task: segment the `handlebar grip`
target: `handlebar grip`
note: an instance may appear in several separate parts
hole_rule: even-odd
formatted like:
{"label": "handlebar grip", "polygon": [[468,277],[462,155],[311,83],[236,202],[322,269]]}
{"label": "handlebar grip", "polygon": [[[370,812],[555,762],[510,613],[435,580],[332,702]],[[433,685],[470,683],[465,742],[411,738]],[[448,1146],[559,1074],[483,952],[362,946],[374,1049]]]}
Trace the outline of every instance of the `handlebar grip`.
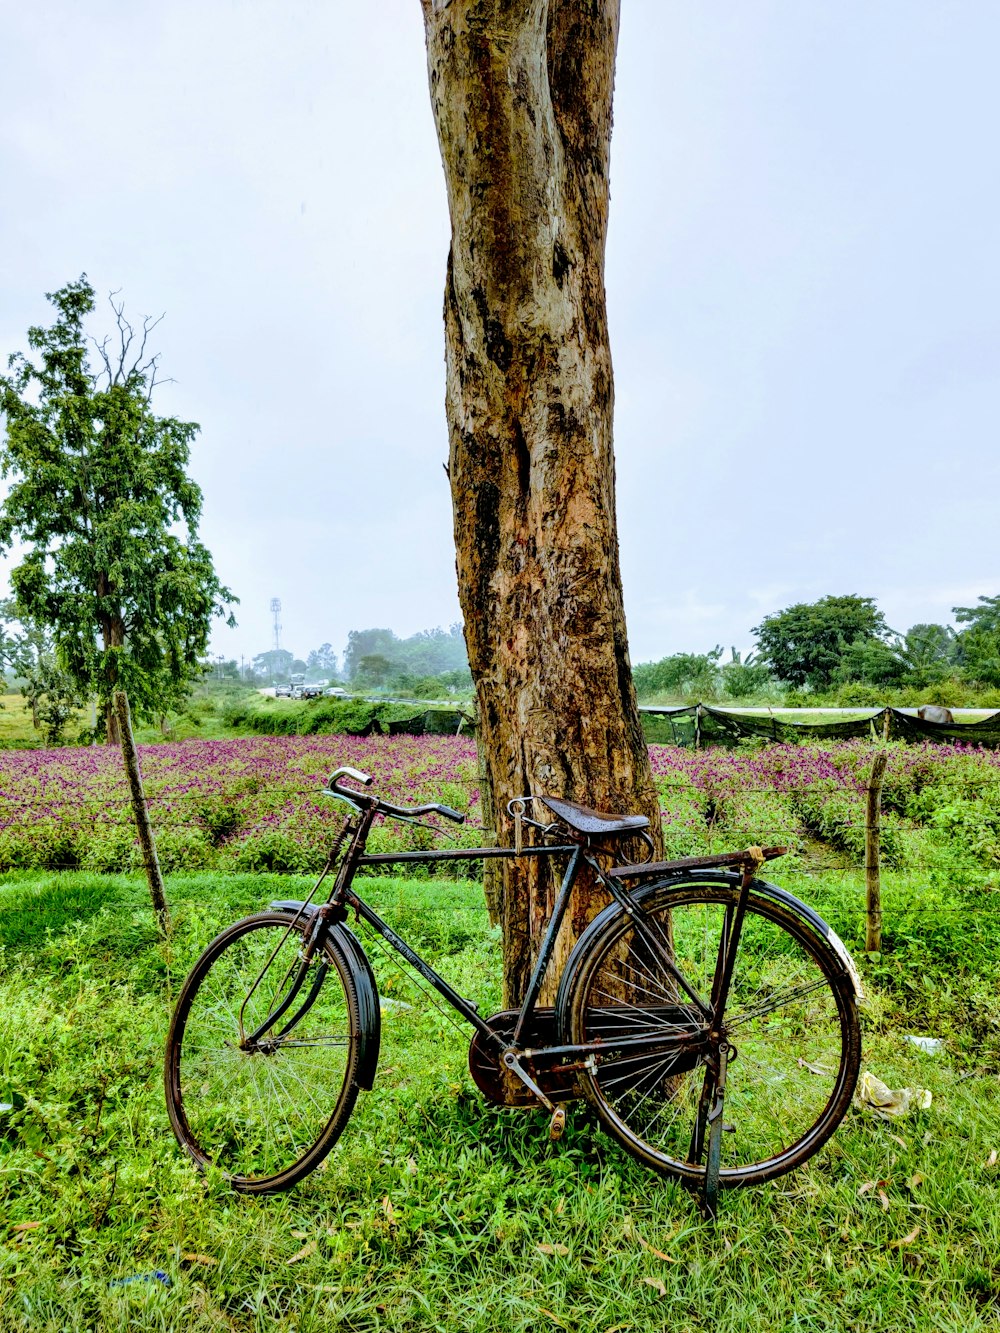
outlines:
{"label": "handlebar grip", "polygon": [[351,767],[341,767],[333,772],[328,781],[328,786],[334,788],[338,779],[342,777],[348,777],[365,786],[371,786],[373,778]]}
{"label": "handlebar grip", "polygon": [[465,822],[465,816],[464,814],[442,804],[438,804],[433,808],[442,815],[460,824]]}

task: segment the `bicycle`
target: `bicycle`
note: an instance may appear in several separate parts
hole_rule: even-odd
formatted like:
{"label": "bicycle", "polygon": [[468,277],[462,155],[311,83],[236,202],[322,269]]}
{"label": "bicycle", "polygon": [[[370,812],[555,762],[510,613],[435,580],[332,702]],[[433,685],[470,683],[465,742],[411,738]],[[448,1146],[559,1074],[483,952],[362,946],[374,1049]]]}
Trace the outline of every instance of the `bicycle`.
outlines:
{"label": "bicycle", "polygon": [[[366,854],[366,840],[376,818],[419,820],[428,813],[461,823],[465,817],[444,805],[398,806],[362,791],[372,780],[355,769],[339,768],[324,791],[351,809],[322,873],[307,900],[282,900],[227,927],[205,948],[180,991],[168,1034],[165,1073],[167,1107],[176,1137],[198,1168],[218,1170],[238,1191],[265,1194],[289,1188],[322,1163],[351,1116],[358,1092],[374,1086],[380,1046],[380,1004],[374,972],[346,917],[351,910],[404,958],[473,1029],[468,1068],[485,1097],[501,1105],[545,1107],[553,1139],[562,1135],[568,1101],[585,1098],[605,1130],[639,1161],[698,1193],[704,1214],[714,1217],[720,1189],[766,1182],[802,1164],[829,1139],[849,1107],[860,1065],[859,975],[841,940],[812,909],[779,887],[756,877],[761,864],[788,851],[781,846],[710,856],[601,866],[625,839],[638,839],[654,852],[644,815],[610,815],[555,797],[520,797],[507,804],[515,822],[515,845]],[[569,858],[521,1008],[483,1017],[356,894],[352,881],[362,867],[513,857]],[[583,932],[565,964],[553,1007],[536,1003],[574,883],[583,866],[603,885],[610,901]],[[313,899],[330,874],[334,884],[324,903]],[[523,830],[538,841],[523,846]]]}

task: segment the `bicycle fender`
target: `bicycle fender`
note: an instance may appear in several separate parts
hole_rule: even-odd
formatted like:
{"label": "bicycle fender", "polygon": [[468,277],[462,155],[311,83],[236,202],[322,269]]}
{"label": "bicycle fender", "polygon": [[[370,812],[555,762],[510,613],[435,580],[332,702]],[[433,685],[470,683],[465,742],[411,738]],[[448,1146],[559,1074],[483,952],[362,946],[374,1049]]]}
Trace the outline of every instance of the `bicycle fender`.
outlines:
{"label": "bicycle fender", "polygon": [[381,1012],[376,980],[367,956],[360,942],[347,925],[339,923],[331,927],[329,933],[341,947],[350,967],[358,998],[361,1025],[357,1079],[358,1085],[366,1090],[372,1090],[377,1069],[381,1035]]}
{"label": "bicycle fender", "polygon": [[[358,999],[361,1029],[358,1035],[359,1054],[356,1080],[361,1089],[372,1090],[377,1069],[381,1036],[381,1013],[376,980],[369,961],[358,939],[346,924],[340,922],[329,925],[328,934],[339,948],[348,966]],[[268,904],[272,909],[297,915],[303,906],[302,900],[280,900]],[[308,904],[303,914],[307,920],[319,909],[317,904]]]}

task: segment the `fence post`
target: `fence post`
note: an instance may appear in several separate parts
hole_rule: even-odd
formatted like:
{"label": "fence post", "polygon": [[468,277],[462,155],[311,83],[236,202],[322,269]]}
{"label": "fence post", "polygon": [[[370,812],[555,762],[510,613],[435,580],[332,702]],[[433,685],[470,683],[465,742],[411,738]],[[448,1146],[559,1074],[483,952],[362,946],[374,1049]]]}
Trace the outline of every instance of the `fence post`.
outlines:
{"label": "fence post", "polygon": [[166,935],[169,927],[169,914],[145,796],[131,722],[130,708],[125,690],[115,690],[113,700],[113,707],[119,723],[122,754],[130,789],[132,807],[154,910],[161,934]]}
{"label": "fence post", "polygon": [[880,952],[882,923],[880,872],[880,827],[881,795],[888,755],[886,749],[880,749],[875,755],[868,783],[865,832],[866,916],[866,952]]}

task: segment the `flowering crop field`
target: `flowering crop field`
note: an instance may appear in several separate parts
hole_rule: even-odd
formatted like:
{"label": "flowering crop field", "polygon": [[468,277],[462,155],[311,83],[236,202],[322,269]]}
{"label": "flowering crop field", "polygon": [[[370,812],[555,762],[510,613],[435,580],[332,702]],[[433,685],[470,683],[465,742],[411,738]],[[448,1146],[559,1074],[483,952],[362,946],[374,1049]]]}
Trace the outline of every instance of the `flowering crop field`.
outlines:
{"label": "flowering crop field", "polygon": [[[343,736],[255,737],[140,747],[140,763],[162,866],[166,870],[214,868],[244,870],[308,871],[322,864],[326,850],[343,821],[344,806],[320,794],[331,770],[348,764],[373,776],[374,789],[405,805],[434,799],[469,812],[474,823],[478,805],[474,743],[451,737],[354,738]],[[0,869],[43,867],[115,871],[140,867],[121,756],[112,746],[8,752],[0,757]],[[421,845],[424,831],[398,824],[390,837],[392,847]],[[369,844],[372,850],[390,845],[389,830],[376,830]]]}
{"label": "flowering crop field", "polygon": [[[318,737],[255,737],[143,747],[140,756],[161,862],[165,870],[228,869],[242,871],[310,872],[319,867],[343,817],[343,807],[320,795],[330,771],[347,764],[372,775],[375,790],[404,805],[437,800],[467,812],[469,824],[446,830],[453,846],[479,842],[479,796],[474,742],[458,737]],[[769,745],[744,751],[695,751],[667,746],[649,748],[660,797],[667,854],[684,855],[755,843],[798,843],[808,834],[823,839],[856,861],[863,841],[863,804],[873,747],[855,740],[821,746]],[[134,836],[121,757],[112,747],[9,751],[0,755],[0,870],[73,867],[105,872],[135,869],[141,864]],[[907,836],[916,829],[960,836],[981,859],[1000,861],[1000,753],[949,745],[891,746],[883,802],[887,813],[883,841],[889,865],[905,863]],[[372,833],[371,851],[430,847],[432,834],[412,826],[388,824]]]}

